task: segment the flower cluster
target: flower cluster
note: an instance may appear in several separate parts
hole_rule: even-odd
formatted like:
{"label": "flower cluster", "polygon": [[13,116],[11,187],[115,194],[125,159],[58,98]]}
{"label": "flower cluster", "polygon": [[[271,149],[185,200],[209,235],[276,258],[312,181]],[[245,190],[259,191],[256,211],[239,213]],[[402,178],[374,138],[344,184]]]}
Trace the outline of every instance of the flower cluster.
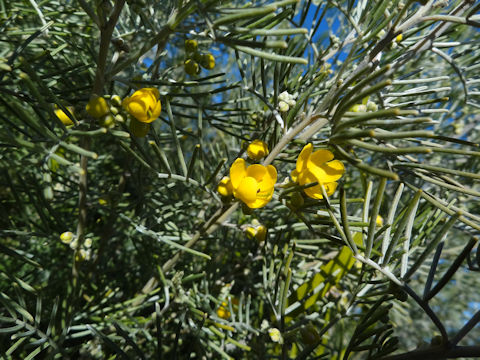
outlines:
{"label": "flower cluster", "polygon": [[[227,197],[232,195],[243,202],[247,206],[251,209],[264,207],[272,198],[277,177],[277,172],[274,166],[270,165],[266,166],[259,164],[255,164],[247,166],[244,158],[237,158],[230,168],[230,176],[222,179],[219,184],[217,190],[222,196]],[[247,153],[251,159],[257,161],[268,154],[268,147],[262,140],[255,140],[247,147]]]}
{"label": "flower cluster", "polygon": [[356,104],[352,106],[349,110],[349,111],[354,112],[361,112],[359,113],[366,112],[373,112],[378,110],[378,105],[374,102],[370,101],[369,102],[368,97],[363,100],[361,104]]}
{"label": "flower cluster", "polygon": [[69,247],[76,252],[75,259],[77,262],[81,262],[85,260],[91,260],[91,255],[92,239],[87,237],[81,247],[80,245],[77,236],[68,230],[60,235],[60,241],[65,244],[70,246]]}
{"label": "flower cluster", "polygon": [[[133,117],[130,122],[130,130],[133,135],[137,137],[144,137],[148,132],[150,127],[150,123],[157,119],[161,112],[160,94],[157,88],[141,88],[123,100],[117,95],[92,96],[85,108],[86,113],[99,121],[99,125],[108,129],[114,127],[117,122],[125,122],[125,113],[122,113],[122,108]],[[55,106],[54,112],[57,117],[63,124],[68,126],[73,125],[72,119],[75,119],[74,107],[70,106],[66,107],[67,112]]]}
{"label": "flower cluster", "polygon": [[278,97],[279,101],[278,106],[280,112],[286,112],[292,107],[296,105],[295,96],[290,94],[286,91],[283,91]]}
{"label": "flower cluster", "polygon": [[[276,168],[271,165],[266,166],[258,164],[247,166],[244,158],[236,158],[230,169],[230,176],[222,179],[219,184],[217,190],[225,198],[232,196],[241,201],[250,209],[262,208],[272,199],[277,176]],[[313,146],[310,142],[302,150],[296,162],[296,167],[290,174],[293,181],[304,187],[303,192],[309,197],[315,199],[323,199],[325,195],[330,196],[336,191],[337,182],[342,176],[345,170],[343,163],[338,160],[334,160],[334,156],[329,150],[321,149],[313,152]],[[250,158],[257,161],[268,154],[268,149],[265,143],[259,140],[254,140],[248,147],[247,152]],[[250,238],[259,236],[264,238],[267,228],[261,229],[248,226],[245,231]],[[295,192],[295,208],[302,207],[303,199],[300,193]]]}
{"label": "flower cluster", "polygon": [[185,49],[187,54],[187,58],[184,63],[184,67],[185,71],[188,75],[198,75],[201,71],[200,66],[207,70],[212,70],[215,66],[215,59],[211,53],[202,53],[198,51],[198,41],[191,39],[185,41]]}

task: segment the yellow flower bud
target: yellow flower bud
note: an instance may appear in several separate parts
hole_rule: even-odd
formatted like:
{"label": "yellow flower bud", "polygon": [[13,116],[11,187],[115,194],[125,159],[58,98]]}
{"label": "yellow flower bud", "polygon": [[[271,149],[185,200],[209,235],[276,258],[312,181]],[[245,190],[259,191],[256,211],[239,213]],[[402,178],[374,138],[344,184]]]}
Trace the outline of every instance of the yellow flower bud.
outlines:
{"label": "yellow flower bud", "polygon": [[218,193],[223,196],[229,196],[233,194],[233,189],[231,181],[229,177],[224,177],[220,182],[217,188]]}
{"label": "yellow flower bud", "polygon": [[198,47],[198,43],[196,40],[190,39],[185,41],[185,48],[187,52],[192,53],[196,52]]}
{"label": "yellow flower bud", "polygon": [[282,344],[283,342],[282,336],[280,332],[277,328],[270,328],[268,331],[268,333],[272,341],[278,343]]}
{"label": "yellow flower bud", "polygon": [[[70,117],[62,110],[60,109],[55,109],[55,114],[60,120],[64,125],[72,125],[74,124]],[[71,116],[74,116],[74,109],[72,106],[68,106],[66,107]]]}
{"label": "yellow flower bud", "polygon": [[131,134],[135,136],[136,137],[144,137],[148,134],[150,127],[150,123],[147,123],[141,122],[135,119],[131,119],[130,125],[129,127]]}
{"label": "yellow flower bud", "polygon": [[86,110],[89,115],[95,118],[99,118],[106,115],[110,112],[109,107],[106,101],[103,97],[101,97],[95,96],[97,97],[92,97],[86,106]]}
{"label": "yellow flower bud", "polygon": [[252,227],[248,227],[245,231],[246,236],[250,239],[253,239],[256,235],[257,231],[256,229]]}
{"label": "yellow flower bud", "polygon": [[368,111],[373,111],[373,112],[378,110],[378,105],[374,102],[368,101],[366,106]]}
{"label": "yellow flower bud", "polygon": [[362,104],[354,104],[350,109],[350,111],[355,112],[366,112],[367,108],[366,105]]}
{"label": "yellow flower bud", "polygon": [[60,236],[60,239],[62,243],[69,244],[72,240],[74,238],[74,234],[72,232],[68,231],[67,232],[63,232]]}
{"label": "yellow flower bud", "polygon": [[161,103],[159,99],[160,95],[158,89],[154,88],[143,88],[133,93],[132,96],[125,98],[122,103],[123,106],[134,118],[143,123],[150,123],[157,119],[161,112]]}
{"label": "yellow flower bud", "polygon": [[85,249],[79,249],[75,255],[75,260],[78,262],[82,262],[87,259],[88,256],[87,251],[83,250]]}
{"label": "yellow flower bud", "polygon": [[383,218],[379,215],[377,215],[376,220],[376,225],[380,227],[383,226]]}
{"label": "yellow flower bud", "polygon": [[217,309],[217,316],[223,319],[226,319],[230,318],[231,314],[230,311],[226,308],[228,304],[224,301],[221,306]]}
{"label": "yellow flower bud", "polygon": [[215,59],[212,54],[208,53],[207,54],[203,54],[201,58],[200,65],[204,68],[208,70],[210,70],[214,68],[215,66]]}
{"label": "yellow flower bud", "polygon": [[398,44],[399,43],[403,40],[403,34],[400,34],[396,36],[395,40]]}
{"label": "yellow flower bud", "polygon": [[247,149],[247,153],[249,158],[255,161],[257,161],[268,155],[269,151],[268,152],[268,147],[266,143],[260,140],[257,139],[252,142],[249,145]]}
{"label": "yellow flower bud", "polygon": [[267,232],[267,228],[263,225],[261,225],[257,227],[255,237],[259,242],[261,242],[265,241]]}
{"label": "yellow flower bud", "polygon": [[184,64],[184,68],[186,73],[189,75],[195,75],[199,73],[200,72],[200,68],[197,62],[191,59],[187,59]]}
{"label": "yellow flower bud", "polygon": [[111,100],[112,105],[116,106],[120,106],[122,105],[122,101],[119,95],[113,95],[110,100]]}

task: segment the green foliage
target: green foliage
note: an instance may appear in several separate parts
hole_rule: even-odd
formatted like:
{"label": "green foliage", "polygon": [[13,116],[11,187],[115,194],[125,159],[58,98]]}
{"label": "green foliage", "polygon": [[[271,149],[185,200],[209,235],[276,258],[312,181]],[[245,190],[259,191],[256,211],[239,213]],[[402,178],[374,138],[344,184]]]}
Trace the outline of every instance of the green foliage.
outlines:
{"label": "green foliage", "polygon": [[[226,358],[245,359],[431,359],[480,356],[478,343],[480,250],[477,243],[480,229],[479,79],[480,9],[478,1],[312,0],[252,1],[186,0],[0,1],[0,357],[7,359],[59,358],[126,359]],[[247,144],[256,138],[267,142],[270,152],[262,164],[275,166],[279,177],[270,204],[255,211],[217,193],[217,186],[236,158],[244,157]],[[306,143],[331,151],[347,168],[335,193],[320,200],[309,198],[303,190],[317,183],[300,185],[288,179]],[[122,107],[122,100],[140,88],[158,88],[162,107],[160,117],[149,125],[137,120]],[[96,120],[84,108],[96,95],[104,98],[109,110],[102,109]],[[268,229],[265,239],[246,232],[257,231],[260,223]]]}

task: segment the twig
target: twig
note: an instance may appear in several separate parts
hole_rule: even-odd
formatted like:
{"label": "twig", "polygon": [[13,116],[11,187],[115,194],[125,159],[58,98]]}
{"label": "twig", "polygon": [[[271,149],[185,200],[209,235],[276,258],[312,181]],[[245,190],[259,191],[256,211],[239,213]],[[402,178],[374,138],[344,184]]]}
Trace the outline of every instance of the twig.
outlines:
{"label": "twig", "polygon": [[[105,71],[109,46],[114,29],[119,17],[125,3],[125,0],[120,0],[116,2],[110,18],[100,29],[101,33],[100,40],[100,45],[95,80],[92,90],[92,94],[99,95],[103,94],[103,89],[105,82]],[[79,203],[78,201],[79,212],[77,229],[76,233],[78,238],[79,248],[82,244],[85,236],[85,230],[87,223],[87,192],[88,178],[87,169],[88,161],[86,156],[82,154],[80,161],[80,166],[82,170],[79,180]],[[89,150],[91,143],[91,138],[85,135],[81,140],[81,148]],[[75,278],[79,275],[75,264],[73,267],[73,274]]]}

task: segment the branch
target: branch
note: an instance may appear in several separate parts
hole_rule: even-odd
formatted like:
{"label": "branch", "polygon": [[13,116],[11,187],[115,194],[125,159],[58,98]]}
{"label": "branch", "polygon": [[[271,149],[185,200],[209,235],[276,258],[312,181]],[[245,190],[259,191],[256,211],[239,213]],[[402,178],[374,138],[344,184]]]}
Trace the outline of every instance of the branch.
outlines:
{"label": "branch", "polygon": [[415,350],[401,354],[384,357],[378,360],[433,360],[450,359],[468,357],[476,357],[480,356],[480,346],[453,346],[448,347],[444,346],[438,346],[425,349]]}
{"label": "branch", "polygon": [[[115,4],[111,17],[104,26],[100,28],[101,33],[99,53],[94,84],[92,90],[92,94],[99,95],[103,94],[103,89],[105,82],[105,71],[109,47],[112,35],[121,12],[125,3],[125,0],[118,0]],[[80,166],[82,170],[79,180],[79,199],[78,203],[79,211],[78,222],[76,231],[80,248],[84,240],[87,220],[87,169],[88,161],[86,156],[82,154],[80,161]],[[86,136],[81,139],[81,147],[84,149],[89,150],[91,143],[91,138]],[[73,270],[74,277],[78,276],[77,268],[74,263]]]}

